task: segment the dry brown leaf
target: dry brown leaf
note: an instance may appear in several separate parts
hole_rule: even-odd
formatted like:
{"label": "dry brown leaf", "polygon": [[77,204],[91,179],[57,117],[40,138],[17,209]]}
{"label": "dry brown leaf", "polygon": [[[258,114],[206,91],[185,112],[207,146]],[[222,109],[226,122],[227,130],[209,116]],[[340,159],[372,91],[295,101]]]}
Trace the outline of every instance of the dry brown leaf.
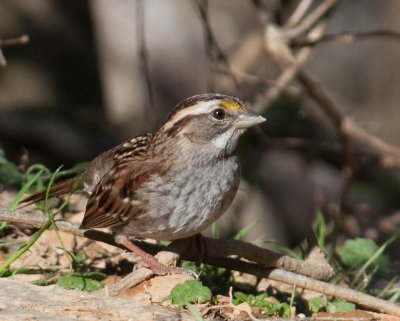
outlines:
{"label": "dry brown leaf", "polygon": [[246,319],[249,317],[249,313],[254,313],[249,305],[249,304],[244,302],[234,307],[228,307],[221,310],[221,314],[225,317],[230,319],[231,320]]}
{"label": "dry brown leaf", "polygon": [[173,287],[180,283],[182,283],[187,280],[193,280],[194,278],[187,274],[173,274],[175,275],[158,276],[150,280],[148,287],[144,290],[151,295],[151,300],[155,303],[159,303],[165,300],[169,295]]}

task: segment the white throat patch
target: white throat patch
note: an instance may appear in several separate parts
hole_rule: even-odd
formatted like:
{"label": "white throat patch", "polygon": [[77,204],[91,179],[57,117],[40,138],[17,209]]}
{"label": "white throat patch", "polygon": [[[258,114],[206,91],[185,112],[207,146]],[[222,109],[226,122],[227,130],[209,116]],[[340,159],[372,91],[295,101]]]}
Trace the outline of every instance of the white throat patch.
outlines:
{"label": "white throat patch", "polygon": [[214,146],[219,149],[223,149],[227,146],[229,141],[231,140],[234,133],[235,128],[232,128],[224,132],[212,139],[212,141],[211,141]]}

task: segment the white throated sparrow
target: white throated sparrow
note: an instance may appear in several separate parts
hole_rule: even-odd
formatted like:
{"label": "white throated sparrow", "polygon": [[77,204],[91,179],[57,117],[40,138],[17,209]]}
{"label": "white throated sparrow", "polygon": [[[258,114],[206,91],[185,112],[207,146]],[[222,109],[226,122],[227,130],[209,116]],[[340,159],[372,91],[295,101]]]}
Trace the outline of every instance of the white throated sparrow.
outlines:
{"label": "white throated sparrow", "polygon": [[[162,274],[169,271],[152,257],[127,239],[129,238],[152,238],[158,240],[172,240],[188,237],[199,233],[220,217],[232,202],[238,188],[240,176],[239,162],[235,152],[238,140],[247,128],[265,121],[263,117],[249,111],[239,99],[219,94],[203,94],[188,98],[180,103],[174,108],[165,122],[153,133],[133,138],[97,156],[81,175],[58,183],[51,187],[49,195],[53,197],[71,192],[74,186],[78,184],[90,194],[81,228],[109,228],[115,233],[117,241],[141,256],[156,273]],[[23,202],[35,202],[44,199],[46,193],[42,192],[27,197]]]}

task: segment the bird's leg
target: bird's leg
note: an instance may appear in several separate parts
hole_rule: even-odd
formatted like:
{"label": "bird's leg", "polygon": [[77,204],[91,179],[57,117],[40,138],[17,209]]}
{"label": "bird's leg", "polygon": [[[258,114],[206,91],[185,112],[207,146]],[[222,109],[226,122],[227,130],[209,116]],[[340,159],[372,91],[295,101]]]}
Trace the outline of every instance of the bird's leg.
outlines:
{"label": "bird's leg", "polygon": [[117,243],[124,245],[128,249],[135,253],[142,258],[142,259],[148,266],[156,275],[177,274],[181,274],[187,272],[183,269],[178,267],[174,267],[166,266],[160,263],[155,257],[148,253],[143,250],[125,237],[120,238],[118,236],[116,239]]}

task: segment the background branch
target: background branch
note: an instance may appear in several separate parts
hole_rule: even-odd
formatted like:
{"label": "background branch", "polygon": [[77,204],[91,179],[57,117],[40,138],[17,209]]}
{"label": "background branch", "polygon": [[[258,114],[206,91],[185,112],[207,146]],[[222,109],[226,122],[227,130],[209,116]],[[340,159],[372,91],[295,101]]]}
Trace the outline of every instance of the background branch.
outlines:
{"label": "background branch", "polygon": [[8,47],[20,45],[24,45],[28,43],[29,41],[29,36],[27,35],[23,35],[17,38],[13,38],[2,40],[0,38],[0,67],[5,67],[7,64],[7,62],[3,53],[2,49],[6,47]]}
{"label": "background branch", "polygon": [[297,37],[304,33],[317,23],[326,15],[332,11],[335,7],[338,4],[339,0],[326,0],[319,5],[308,15],[301,20],[300,20],[298,24],[287,30],[285,30],[285,34],[288,38],[292,39]]}
{"label": "background branch", "polygon": [[230,76],[233,82],[235,87],[238,87],[238,83],[236,78],[234,74],[231,69],[228,59],[226,55],[220,47],[212,30],[209,18],[208,9],[208,0],[195,0],[195,3],[199,12],[204,34],[205,37],[206,51],[209,63],[212,69],[209,77],[208,78],[208,91],[215,91],[215,85],[213,79],[212,72],[215,70],[220,71]]}
{"label": "background branch", "polygon": [[345,32],[334,34],[329,34],[323,35],[318,38],[312,39],[294,39],[290,41],[292,48],[308,46],[306,47],[312,47],[316,45],[328,42],[334,42],[344,44],[350,44],[356,41],[361,40],[365,40],[373,38],[382,38],[395,41],[400,41],[400,33],[395,31],[389,30],[375,30],[377,31],[357,32]]}
{"label": "background branch", "polygon": [[151,108],[154,104],[154,92],[151,77],[149,63],[148,53],[146,41],[145,24],[145,7],[144,0],[137,0],[136,16],[137,26],[137,33],[139,49],[139,55],[141,62],[142,72],[144,76],[146,85],[147,93],[147,111],[149,114]]}

